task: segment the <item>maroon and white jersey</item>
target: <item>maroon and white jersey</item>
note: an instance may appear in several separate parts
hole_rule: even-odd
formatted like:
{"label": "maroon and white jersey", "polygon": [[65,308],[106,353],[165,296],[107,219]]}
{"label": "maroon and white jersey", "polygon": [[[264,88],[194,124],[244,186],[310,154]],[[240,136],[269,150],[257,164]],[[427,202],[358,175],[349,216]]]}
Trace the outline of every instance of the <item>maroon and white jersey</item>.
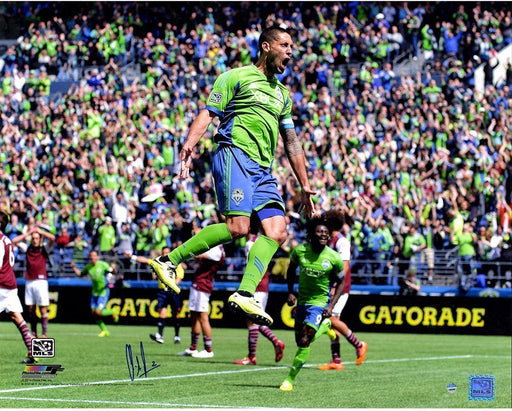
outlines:
{"label": "maroon and white jersey", "polygon": [[31,245],[27,248],[26,256],[26,260],[27,266],[25,274],[25,279],[28,280],[47,279],[47,263],[49,256],[44,246],[42,247],[35,247]]}
{"label": "maroon and white jersey", "polygon": [[13,245],[10,239],[2,233],[0,231],[0,288],[9,289],[17,289],[17,284],[13,268],[14,264],[14,260]]}
{"label": "maroon and white jersey", "polygon": [[225,258],[225,253],[223,247],[220,245],[209,250],[205,253],[208,258],[202,258],[198,267],[192,278],[192,284],[191,286],[199,291],[211,294],[213,290],[213,283],[215,274],[221,267]]}
{"label": "maroon and white jersey", "polygon": [[349,293],[351,286],[351,270],[350,266],[351,248],[350,242],[341,232],[338,235],[332,238],[329,243],[329,247],[335,250],[340,254],[345,266],[348,265],[348,269],[344,270],[345,284],[343,293]]}

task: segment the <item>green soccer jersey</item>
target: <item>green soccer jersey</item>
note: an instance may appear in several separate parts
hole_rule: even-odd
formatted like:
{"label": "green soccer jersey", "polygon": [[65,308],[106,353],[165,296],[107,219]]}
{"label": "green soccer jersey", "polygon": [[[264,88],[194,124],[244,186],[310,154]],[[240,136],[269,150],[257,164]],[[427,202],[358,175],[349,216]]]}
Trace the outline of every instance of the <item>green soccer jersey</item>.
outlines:
{"label": "green soccer jersey", "polygon": [[457,235],[457,243],[459,246],[459,256],[474,256],[475,254],[475,250],[473,236],[471,233],[466,233],[464,232]]}
{"label": "green soccer jersey", "polygon": [[265,167],[270,167],[275,154],[279,130],[295,128],[291,116],[292,102],[287,88],[279,82],[276,77],[268,78],[253,65],[232,69],[220,75],[215,82],[207,102],[207,109],[219,116],[221,121],[215,139],[217,143],[231,144],[241,149],[254,161]]}
{"label": "green soccer jersey", "polygon": [[309,243],[297,246],[291,253],[291,261],[299,266],[299,288],[297,305],[308,305],[325,306],[328,301],[330,286],[333,279],[339,278],[343,278],[343,260],[338,252],[326,246],[319,254],[313,251]]}
{"label": "green soccer jersey", "polygon": [[89,275],[91,279],[92,283],[92,294],[98,296],[105,296],[107,288],[106,274],[111,271],[111,266],[107,262],[99,260],[96,265],[89,263],[86,265],[82,271],[82,275]]}

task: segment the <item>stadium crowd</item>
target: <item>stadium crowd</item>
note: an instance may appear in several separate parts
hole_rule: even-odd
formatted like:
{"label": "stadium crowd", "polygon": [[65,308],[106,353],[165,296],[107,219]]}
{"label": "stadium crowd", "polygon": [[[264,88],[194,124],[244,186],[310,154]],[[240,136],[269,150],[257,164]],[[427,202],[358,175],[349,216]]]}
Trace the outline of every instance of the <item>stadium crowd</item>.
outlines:
{"label": "stadium crowd", "polygon": [[[457,247],[463,260],[497,261],[512,245],[510,230],[512,222],[512,61],[505,62],[506,81],[496,85],[487,73],[483,93],[475,89],[474,71],[478,63],[492,69],[497,51],[512,42],[511,11],[506,3],[403,3],[399,2],[303,3],[175,3],[99,2],[93,7],[62,2],[2,3],[0,11],[0,36],[18,38],[0,58],[1,90],[0,206],[13,217],[5,233],[13,238],[38,224],[56,235],[54,254],[81,257],[93,248],[106,255],[156,254],[166,245],[176,246],[191,236],[193,228],[219,219],[210,171],[213,128],[198,146],[189,180],[178,180],[178,153],[190,124],[205,104],[214,77],[232,67],[249,64],[256,59],[258,32],[272,21],[290,26],[296,43],[295,60],[280,80],[290,88],[294,102],[294,121],[306,153],[312,186],[317,189],[316,207],[321,210],[340,209],[347,215],[354,258],[377,260],[371,269],[386,272],[389,260],[415,261],[439,250]],[[281,145],[273,166],[288,209],[289,239],[278,255],[284,256],[305,237],[304,221],[297,212],[298,188]],[[409,53],[414,60],[422,53],[427,65],[415,77],[394,75],[392,61]],[[51,94],[52,82],[73,81],[66,94]],[[225,249],[229,257],[239,256],[243,247],[240,241]],[[142,75],[131,80],[126,73],[127,68],[140,67]]]}

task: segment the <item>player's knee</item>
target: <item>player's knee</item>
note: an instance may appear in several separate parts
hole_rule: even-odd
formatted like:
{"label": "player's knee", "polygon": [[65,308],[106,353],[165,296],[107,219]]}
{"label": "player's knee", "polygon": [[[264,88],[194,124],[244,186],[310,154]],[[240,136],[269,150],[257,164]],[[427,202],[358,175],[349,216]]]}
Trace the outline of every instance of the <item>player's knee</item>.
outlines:
{"label": "player's knee", "polygon": [[275,233],[273,237],[270,238],[274,239],[279,245],[281,245],[285,242],[287,238],[287,233],[285,228],[283,231],[278,231],[280,232]]}
{"label": "player's knee", "polygon": [[231,230],[230,230],[232,238],[235,239],[241,238],[246,236],[247,235],[249,231],[248,228],[246,231],[245,227],[236,227],[235,229]]}
{"label": "player's knee", "polygon": [[304,329],[303,332],[298,333],[295,335],[296,343],[298,347],[305,348],[309,347],[312,338],[311,337],[307,329]]}
{"label": "player's knee", "polygon": [[232,237],[235,239],[245,237],[249,233],[250,225],[250,221],[248,217],[244,218],[232,218],[227,220],[227,225]]}
{"label": "player's knee", "polygon": [[299,337],[299,339],[297,341],[297,346],[301,348],[305,348],[309,347],[310,343],[310,340],[307,335],[306,335]]}
{"label": "player's knee", "polygon": [[21,318],[21,314],[16,312],[11,311],[10,313],[9,311],[9,316],[12,321],[17,325],[20,323],[21,323],[20,318]]}
{"label": "player's knee", "polygon": [[272,239],[281,245],[287,240],[286,220],[282,217],[278,215],[272,218],[266,219],[262,221],[262,224],[264,235]]}

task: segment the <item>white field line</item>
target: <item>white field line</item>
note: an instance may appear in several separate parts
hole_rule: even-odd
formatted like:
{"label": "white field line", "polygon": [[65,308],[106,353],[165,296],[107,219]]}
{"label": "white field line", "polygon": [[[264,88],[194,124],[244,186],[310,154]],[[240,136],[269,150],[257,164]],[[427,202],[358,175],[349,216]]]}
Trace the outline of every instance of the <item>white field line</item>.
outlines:
{"label": "white field line", "polygon": [[[241,369],[215,372],[196,373],[190,374],[151,377],[135,379],[133,382],[129,379],[100,381],[72,384],[66,384],[42,386],[32,386],[23,388],[19,388],[0,390],[0,394],[17,392],[43,390],[48,390],[80,386],[97,385],[104,385],[122,383],[130,383],[145,382],[153,380],[161,380],[187,378],[191,378],[208,376],[232,374],[263,371],[288,369],[290,366],[275,366],[273,367],[245,368]],[[413,361],[428,361],[445,360],[471,358],[477,356],[471,355],[461,355],[457,356],[445,356],[431,357],[413,358],[391,359],[375,360],[365,361],[365,364],[378,363],[389,363]],[[306,364],[305,367],[316,367],[322,364]],[[355,362],[344,362],[344,364],[352,364]],[[0,399],[5,398],[0,396]],[[505,356],[503,358],[509,358]]]}
{"label": "white field line", "polygon": [[285,366],[281,366],[279,367],[253,368],[248,368],[237,370],[231,370],[215,372],[196,373],[192,374],[175,375],[155,377],[139,378],[132,381],[130,379],[114,380],[101,381],[81,383],[71,384],[67,384],[44,386],[34,386],[23,388],[0,390],[0,394],[2,393],[26,391],[44,390],[47,389],[63,388],[81,386],[126,383],[130,383],[145,382],[153,380],[160,380],[184,378],[190,378],[208,376],[249,372],[278,369],[289,368]]}
{"label": "white field line", "polygon": [[[165,403],[134,401],[107,401],[101,400],[59,399],[19,397],[0,396],[0,400],[4,399],[32,401],[83,403],[111,405],[119,405],[140,406],[147,405],[155,407],[203,408],[218,408],[223,409],[232,408],[259,409],[257,408],[266,409],[266,407],[243,406],[245,407],[236,406],[195,404]],[[238,370],[218,372],[200,373],[181,375],[157,377],[152,377],[135,380],[132,382],[142,381],[197,377],[213,375],[236,373],[261,371],[268,370],[285,369],[290,367],[284,366],[277,367],[251,368]],[[478,357],[491,358],[505,358],[510,359],[510,356],[466,355],[459,356],[426,357],[420,358],[389,359],[368,361],[365,363],[387,363],[411,361],[428,361],[458,359]],[[130,379],[124,380],[100,381],[87,383],[25,388],[19,389],[1,390],[0,393],[15,392],[38,389],[46,389],[72,387],[76,386],[97,385],[130,382]],[[321,364],[309,364],[304,367],[316,367]],[[353,364],[356,362],[343,362],[346,364]]]}
{"label": "white field line", "polygon": [[95,400],[63,399],[57,399],[20,397],[0,397],[0,399],[23,400],[38,401],[57,402],[84,403],[88,403],[110,405],[124,405],[139,406],[143,405],[167,407],[178,407],[183,408],[187,407],[194,408],[266,408],[264,407],[246,407],[219,405],[195,404],[166,403],[151,402],[135,401],[111,401]]}

